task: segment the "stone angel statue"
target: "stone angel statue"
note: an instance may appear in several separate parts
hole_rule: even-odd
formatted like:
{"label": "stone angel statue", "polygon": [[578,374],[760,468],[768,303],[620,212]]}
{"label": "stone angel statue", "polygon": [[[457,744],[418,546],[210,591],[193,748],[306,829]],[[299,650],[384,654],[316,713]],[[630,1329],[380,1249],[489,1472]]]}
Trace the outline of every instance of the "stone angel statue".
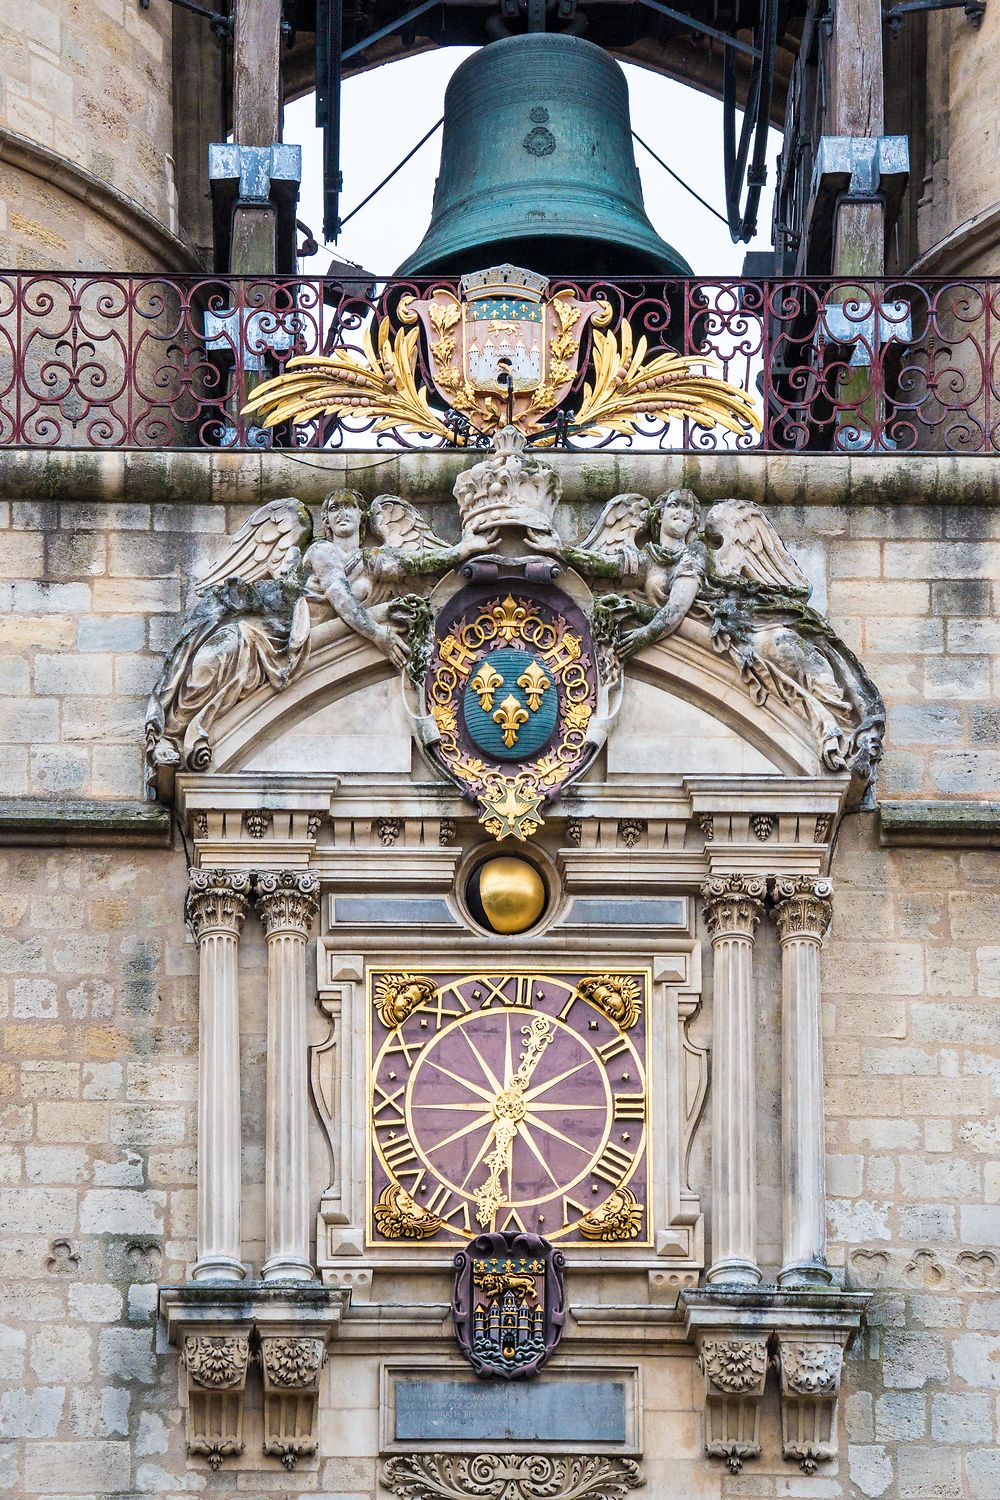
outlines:
{"label": "stone angel statue", "polygon": [[[326,607],[349,628],[370,641],[398,667],[406,666],[411,646],[404,634],[421,602],[415,595],[395,599],[393,585],[408,576],[418,578],[445,572],[488,545],[488,537],[468,537],[454,547],[437,538],[412,504],[398,496],[379,496],[367,512],[362,495],[352,490],[335,490],[324,501],[318,536],[309,509],[293,497],[261,505],[233,537],[226,551],[195,588],[199,600],[188,615],[148,702],[146,725],[147,756],[152,766],[183,766],[202,771],[212,762],[212,727],[221,714],[265,684],[280,692],[304,665],[315,615]],[[371,548],[361,546],[366,523],[376,544]]]}
{"label": "stone angel statue", "polygon": [[849,768],[868,778],[880,755],[886,713],[880,695],[853,653],[809,603],[811,585],[761,507],[752,501],[736,498],[721,499],[708,509],[702,528],[700,502],[690,489],[674,489],[651,503],[635,493],[618,496],[609,501],[591,532],[579,545],[565,549],[566,562],[593,578],[617,578],[625,591],[595,601],[595,625],[622,660],[675,632],[689,615],[708,624],[714,650],[730,656],[759,703],[773,694],[803,714],[815,735],[823,764],[830,770]]}

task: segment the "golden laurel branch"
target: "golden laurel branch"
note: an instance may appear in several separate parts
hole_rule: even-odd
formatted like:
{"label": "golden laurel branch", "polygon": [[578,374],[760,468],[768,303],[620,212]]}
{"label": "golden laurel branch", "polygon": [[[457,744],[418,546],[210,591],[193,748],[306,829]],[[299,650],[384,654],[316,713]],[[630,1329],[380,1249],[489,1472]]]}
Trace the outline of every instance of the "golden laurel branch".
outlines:
{"label": "golden laurel branch", "polygon": [[685,418],[701,428],[720,426],[739,436],[748,426],[759,433],[763,425],[751,394],[718,377],[695,371],[717,366],[717,361],[704,356],[685,356],[669,351],[644,364],[649,343],[643,335],[634,346],[631,326],[623,321],[620,332],[621,346],[613,333],[594,332],[594,382],[584,386],[582,403],[571,424],[576,433],[607,428],[627,436],[638,432],[638,418],[655,415],[667,420]]}
{"label": "golden laurel branch", "polygon": [[285,373],[261,384],[243,410],[241,415],[256,415],[266,429],[285,421],[306,422],[321,416],[373,419],[376,432],[397,428],[451,439],[452,435],[442,418],[430,408],[426,388],[417,384],[419,328],[398,330],[393,340],[388,316],[379,323],[377,354],[368,327],[362,332],[362,354],[344,348],[331,356],[297,356],[288,361]]}
{"label": "golden laurel branch", "polygon": [[[399,329],[392,338],[388,316],[379,323],[377,353],[368,327],[362,333],[362,353],[344,349],[331,356],[297,356],[289,360],[284,373],[261,384],[242,410],[243,416],[254,416],[268,429],[284,421],[306,422],[322,416],[374,420],[375,431],[400,429],[454,441],[454,433],[429,403],[427,387],[417,384],[419,328]],[[577,434],[607,429],[627,436],[637,432],[639,419],[646,416],[687,420],[704,429],[719,426],[739,436],[748,427],[760,432],[762,423],[751,394],[705,370],[718,364],[707,356],[685,356],[668,351],[645,363],[648,341],[642,336],[635,344],[630,324],[623,322],[618,337],[594,328],[593,384],[585,383],[582,404],[571,425]],[[514,415],[514,424],[530,435],[539,432],[540,409]],[[539,445],[551,445],[555,435],[547,434]]]}

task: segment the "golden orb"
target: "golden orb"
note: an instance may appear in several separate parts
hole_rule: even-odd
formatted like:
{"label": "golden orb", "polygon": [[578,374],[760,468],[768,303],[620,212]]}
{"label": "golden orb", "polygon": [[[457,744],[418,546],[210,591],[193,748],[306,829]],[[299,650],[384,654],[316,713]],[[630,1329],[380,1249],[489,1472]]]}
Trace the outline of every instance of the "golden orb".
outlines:
{"label": "golden orb", "polygon": [[489,924],[495,932],[509,935],[526,931],[537,922],[546,905],[546,887],[537,869],[526,860],[510,856],[500,856],[487,860],[477,871],[479,898]]}

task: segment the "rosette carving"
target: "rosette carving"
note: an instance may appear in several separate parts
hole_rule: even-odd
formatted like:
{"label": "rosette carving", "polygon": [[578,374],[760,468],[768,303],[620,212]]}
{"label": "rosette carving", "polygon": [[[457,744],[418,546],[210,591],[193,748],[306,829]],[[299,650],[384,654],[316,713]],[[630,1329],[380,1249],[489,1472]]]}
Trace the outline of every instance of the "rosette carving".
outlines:
{"label": "rosette carving", "polygon": [[185,907],[185,916],[198,943],[209,932],[220,932],[239,937],[246,916],[251,886],[249,873],[210,868],[189,870],[189,885]]}
{"label": "rosette carving", "polygon": [[838,1346],[810,1344],[782,1345],[782,1375],[787,1389],[800,1395],[835,1394],[839,1384],[842,1361],[842,1352]]}
{"label": "rosette carving", "polygon": [[701,1347],[701,1361],[704,1372],[711,1382],[721,1390],[731,1394],[743,1394],[763,1387],[767,1366],[766,1339],[705,1339]]}
{"label": "rosette carving", "polygon": [[634,1460],[601,1456],[552,1457],[545,1455],[508,1455],[482,1454],[470,1457],[434,1454],[393,1457],[383,1465],[382,1484],[401,1500],[619,1500],[646,1482],[638,1465]]}
{"label": "rosette carving", "polygon": [[315,874],[296,871],[263,871],[256,874],[255,901],[267,936],[284,931],[306,934],[318,911],[319,880]]}
{"label": "rosette carving", "polygon": [[189,1336],[184,1341],[184,1362],[191,1380],[201,1386],[220,1389],[237,1385],[245,1376],[249,1353],[249,1338],[241,1336]]}
{"label": "rosette carving", "polygon": [[264,1337],[261,1342],[262,1364],[266,1379],[275,1385],[286,1387],[306,1386],[315,1380],[323,1364],[325,1353],[323,1340],[316,1338],[288,1337]]}

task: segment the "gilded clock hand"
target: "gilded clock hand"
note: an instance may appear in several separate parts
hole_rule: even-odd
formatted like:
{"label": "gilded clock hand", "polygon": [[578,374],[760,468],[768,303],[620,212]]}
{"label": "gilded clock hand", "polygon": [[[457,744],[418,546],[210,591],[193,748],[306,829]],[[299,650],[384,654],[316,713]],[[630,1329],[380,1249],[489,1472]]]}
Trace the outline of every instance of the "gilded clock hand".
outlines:
{"label": "gilded clock hand", "polygon": [[538,1016],[520,1031],[526,1043],[518,1065],[504,1089],[498,1092],[493,1102],[495,1147],[485,1159],[489,1170],[486,1180],[474,1194],[478,1206],[476,1218],[483,1227],[489,1224],[506,1199],[501,1183],[504,1172],[510,1170],[514,1139],[525,1113],[524,1094],[541,1057],[554,1035],[553,1025],[546,1017]]}

